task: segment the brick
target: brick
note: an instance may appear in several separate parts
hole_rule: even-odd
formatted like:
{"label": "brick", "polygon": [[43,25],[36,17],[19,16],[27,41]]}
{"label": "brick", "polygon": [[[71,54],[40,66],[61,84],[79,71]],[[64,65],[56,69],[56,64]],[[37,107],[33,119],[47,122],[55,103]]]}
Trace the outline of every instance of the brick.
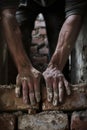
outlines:
{"label": "brick", "polygon": [[39,34],[45,36],[46,36],[46,29],[44,28],[40,28],[39,30]]}
{"label": "brick", "polygon": [[34,62],[39,63],[43,63],[43,64],[48,62],[47,57],[48,56],[33,56],[32,59]]}
{"label": "brick", "polygon": [[68,119],[67,114],[61,113],[60,113],[57,111],[51,111],[47,112],[43,112],[35,115],[28,115],[20,116],[18,119],[18,130],[69,130],[68,127]]}
{"label": "brick", "polygon": [[47,99],[46,96],[46,91],[44,87],[43,98],[43,102],[42,109],[45,110],[58,110],[69,111],[76,110],[87,109],[87,85],[85,84],[78,84],[76,85],[72,85],[72,92],[71,96],[64,96],[67,98],[65,98],[63,103],[62,104],[58,104],[58,106],[56,106],[56,107],[51,104],[53,103],[49,103],[46,99]]}
{"label": "brick", "polygon": [[74,112],[73,112],[71,120],[71,130],[87,130],[87,109],[86,111]]}
{"label": "brick", "polygon": [[33,52],[33,54],[37,53],[37,45],[36,46],[32,46],[30,47],[31,55]]}
{"label": "brick", "polygon": [[[46,93],[46,89],[47,88],[43,87],[42,92],[42,104],[41,103],[40,105],[42,105],[42,111],[43,110],[58,110],[69,111],[76,110],[87,109],[87,85],[85,84],[76,84],[78,85],[73,85],[72,88],[72,95],[68,97],[65,98],[65,102],[62,104],[60,104],[56,107],[51,104],[53,103],[49,103],[47,102]],[[22,97],[18,98],[15,97],[15,93],[14,91],[15,85],[11,85],[7,86],[5,85],[1,85],[0,88],[0,111],[7,111],[11,110],[9,111],[18,110],[26,110],[26,111],[30,109],[35,110],[33,111],[38,110],[39,110],[39,106],[39,104],[37,104],[34,106],[24,104],[22,100]]]}
{"label": "brick", "polygon": [[9,86],[5,85],[1,85],[0,88],[0,111],[9,111],[20,110],[24,110],[33,109],[38,110],[39,109],[39,105],[37,103],[36,105],[32,107],[31,105],[27,105],[23,103],[22,98],[23,97],[17,98],[15,95],[15,85],[7,85]]}
{"label": "brick", "polygon": [[42,54],[47,54],[48,56],[49,50],[47,47],[42,47],[44,48],[39,49],[39,53]]}
{"label": "brick", "polygon": [[16,117],[14,115],[8,114],[0,114],[0,130],[16,130]]}
{"label": "brick", "polygon": [[38,44],[40,44],[44,42],[44,39],[43,38],[38,36],[39,37],[35,37],[32,39],[32,43],[40,45]]}
{"label": "brick", "polygon": [[45,26],[46,26],[44,21],[36,21],[35,24],[35,29],[40,28],[45,28]]}
{"label": "brick", "polygon": [[46,31],[46,29],[44,28],[39,27],[38,29],[34,30],[33,30],[32,34],[32,38],[38,38],[42,36],[42,37],[46,37],[47,36]]}

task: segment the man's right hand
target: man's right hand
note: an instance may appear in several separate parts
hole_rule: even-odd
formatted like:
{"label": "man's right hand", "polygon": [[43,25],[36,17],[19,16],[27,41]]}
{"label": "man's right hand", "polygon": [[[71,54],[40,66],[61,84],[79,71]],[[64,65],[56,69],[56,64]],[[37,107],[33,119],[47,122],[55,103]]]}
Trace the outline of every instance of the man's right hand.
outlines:
{"label": "man's right hand", "polygon": [[19,97],[21,93],[21,86],[22,88],[23,102],[27,104],[28,103],[32,104],[30,105],[36,105],[34,104],[40,102],[41,97],[40,92],[40,81],[42,76],[40,72],[34,68],[32,66],[31,69],[25,68],[22,70],[21,71],[17,76],[16,81],[16,86],[17,86],[15,90],[16,96]]}

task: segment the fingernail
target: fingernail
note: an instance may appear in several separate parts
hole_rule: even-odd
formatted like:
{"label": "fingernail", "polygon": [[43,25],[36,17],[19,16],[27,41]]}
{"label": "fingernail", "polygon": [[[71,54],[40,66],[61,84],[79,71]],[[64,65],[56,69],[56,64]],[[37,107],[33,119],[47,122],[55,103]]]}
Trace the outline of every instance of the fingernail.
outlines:
{"label": "fingernail", "polygon": [[15,92],[17,98],[18,97],[20,96],[20,88],[15,88]]}
{"label": "fingernail", "polygon": [[53,106],[57,106],[57,102],[58,104],[57,100],[53,100]]}
{"label": "fingernail", "polygon": [[39,92],[37,95],[36,93],[36,99],[37,103],[39,103],[41,99],[41,96]]}
{"label": "fingernail", "polygon": [[52,93],[49,93],[47,96],[48,102],[51,102],[52,100]]}
{"label": "fingernail", "polygon": [[36,98],[37,102],[38,103],[39,103],[41,98],[39,97]]}

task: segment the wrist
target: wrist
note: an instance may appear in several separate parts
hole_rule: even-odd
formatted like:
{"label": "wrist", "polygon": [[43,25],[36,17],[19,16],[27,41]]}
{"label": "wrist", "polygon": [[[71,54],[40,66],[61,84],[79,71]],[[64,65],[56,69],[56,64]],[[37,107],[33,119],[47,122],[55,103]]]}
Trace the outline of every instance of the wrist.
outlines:
{"label": "wrist", "polygon": [[52,57],[48,66],[56,67],[56,68],[60,69],[60,54],[57,53],[59,52],[55,52]]}
{"label": "wrist", "polygon": [[30,63],[24,62],[20,64],[19,64],[17,68],[18,68],[18,72],[22,72],[24,70],[29,70],[33,67],[32,66]]}
{"label": "wrist", "polygon": [[16,64],[18,71],[19,72],[24,71],[22,70],[28,69],[28,70],[32,68],[32,65],[30,61],[27,56],[23,56],[21,55],[17,60]]}

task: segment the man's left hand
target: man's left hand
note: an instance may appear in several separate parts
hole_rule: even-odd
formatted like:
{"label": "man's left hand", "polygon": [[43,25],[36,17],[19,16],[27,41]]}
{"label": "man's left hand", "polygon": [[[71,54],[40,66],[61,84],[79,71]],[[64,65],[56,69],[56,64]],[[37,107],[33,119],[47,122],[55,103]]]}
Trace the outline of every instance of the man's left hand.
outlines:
{"label": "man's left hand", "polygon": [[64,93],[66,92],[67,95],[70,95],[71,93],[70,86],[69,82],[65,79],[64,75],[62,74],[60,70],[57,70],[59,69],[55,66],[52,65],[48,66],[48,67],[45,71],[44,73],[43,71],[43,75],[46,83],[47,93],[47,98],[48,102],[53,102],[53,105],[56,106],[59,104],[57,103],[62,103],[64,98]]}

